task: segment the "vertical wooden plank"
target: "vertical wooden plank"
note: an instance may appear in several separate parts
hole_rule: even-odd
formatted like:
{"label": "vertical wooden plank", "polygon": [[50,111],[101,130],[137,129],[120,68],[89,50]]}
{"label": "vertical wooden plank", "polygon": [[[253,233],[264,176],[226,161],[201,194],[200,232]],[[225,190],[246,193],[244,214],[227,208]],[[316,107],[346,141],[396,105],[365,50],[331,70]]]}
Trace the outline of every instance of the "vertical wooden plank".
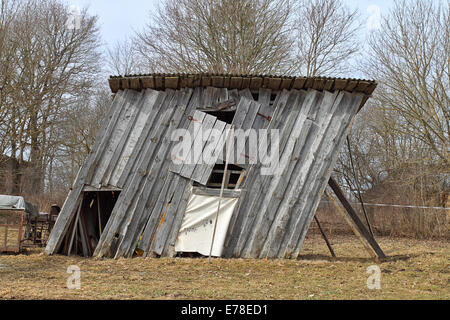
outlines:
{"label": "vertical wooden plank", "polygon": [[58,216],[47,243],[45,250],[45,254],[54,254],[57,249],[58,249],[71,222],[75,213],[76,204],[80,196],[83,187],[87,180],[89,180],[91,175],[94,170],[97,158],[101,155],[110,135],[114,128],[123,104],[126,100],[129,91],[119,91],[116,95],[112,104],[110,112],[103,123],[103,125],[98,132],[91,152],[79,172],[75,181],[72,189],[69,193]]}
{"label": "vertical wooden plank", "polygon": [[173,219],[169,233],[161,254],[163,256],[168,256],[170,253],[170,248],[175,246],[176,242],[179,232],[186,210],[190,196],[192,192],[192,181],[188,181],[185,187],[184,192],[177,209]]}
{"label": "vertical wooden plank", "polygon": [[165,136],[159,149],[155,161],[152,161],[146,181],[146,185],[143,189],[142,193],[136,201],[137,205],[133,216],[129,218],[126,225],[123,239],[116,253],[116,258],[124,256],[131,256],[137,244],[138,239],[151,215],[154,204],[157,200],[159,193],[158,186],[162,186],[163,180],[167,177],[170,160],[171,140],[172,133],[178,126],[183,117],[186,113],[186,107],[189,101],[189,96],[185,95],[179,101],[174,115],[169,128],[166,132]]}
{"label": "vertical wooden plank", "polygon": [[[249,108],[245,118],[240,128],[237,128],[242,130],[240,134],[247,134],[247,131],[254,128],[254,122],[256,121],[257,115],[262,105],[254,101],[252,101],[249,106]],[[244,143],[240,145],[235,145],[236,160],[235,164],[242,165],[248,165],[250,160],[255,161],[257,159],[250,159],[250,152],[247,153],[247,150],[249,150],[249,141],[250,137],[245,137]]]}
{"label": "vertical wooden plank", "polygon": [[142,237],[138,248],[144,251],[144,258],[149,254],[150,248],[152,244],[155,239],[155,233],[158,227],[161,225],[165,218],[167,208],[173,196],[176,187],[175,178],[179,176],[169,170],[166,177],[161,183],[156,186],[161,186],[161,192],[156,196],[156,201],[153,206],[149,208],[150,214],[148,221],[146,223],[142,232]]}
{"label": "vertical wooden plank", "polygon": [[[231,218],[224,245],[224,256],[228,257],[232,256],[240,234],[240,229],[245,220],[248,219],[247,212],[242,209],[243,207],[248,205],[250,198],[249,192],[244,191],[241,195],[239,206],[236,206],[234,210]],[[272,119],[278,119],[281,109],[283,109],[288,97],[288,91],[283,91],[277,93],[273,106],[266,104],[261,105],[260,111],[271,116],[271,120],[265,119],[257,118],[254,124],[255,129],[270,129],[276,127],[279,122],[277,121],[272,121]],[[254,183],[260,183],[255,181],[260,178],[258,172],[258,167],[255,165],[251,165],[246,171],[246,179],[241,187],[245,190],[252,187]]]}
{"label": "vertical wooden plank", "polygon": [[[189,150],[183,150],[186,153],[178,157],[178,159],[171,159],[173,160],[171,165],[169,170],[175,173],[180,173],[185,163],[185,162],[189,162],[193,152],[191,151],[194,146],[195,140],[198,134],[201,130],[201,125],[206,116],[206,113],[198,111],[194,111],[194,115],[190,121],[187,133],[189,136],[183,137],[183,141],[186,139],[191,142]],[[180,144],[175,146],[172,155],[178,155],[180,150],[184,147]],[[173,162],[175,160],[179,162],[179,164]]]}
{"label": "vertical wooden plank", "polygon": [[150,164],[149,168],[147,169],[148,173],[145,179],[144,186],[139,196],[136,200],[136,206],[133,212],[129,214],[126,220],[121,227],[120,233],[124,235],[118,246],[115,256],[117,258],[124,256],[131,256],[137,244],[138,239],[150,215],[152,204],[150,200],[155,197],[150,196],[158,191],[156,189],[162,178],[166,176],[170,160],[171,140],[173,131],[178,127],[180,122],[185,114],[192,92],[189,88],[184,91],[177,91],[177,92],[170,108],[175,108],[175,111],[168,127],[160,141],[156,157]]}
{"label": "vertical wooden plank", "polygon": [[147,89],[144,94],[142,107],[128,140],[124,148],[123,155],[116,166],[115,170],[112,172],[111,177],[107,184],[112,186],[119,187],[118,184],[121,177],[127,167],[130,168],[131,166],[128,162],[136,159],[137,150],[141,151],[143,140],[143,134],[146,138],[145,130],[148,123],[148,120],[157,102],[158,97],[162,96],[158,91]]}
{"label": "vertical wooden plank", "polygon": [[243,257],[256,257],[262,245],[262,240],[265,236],[274,216],[274,212],[265,212],[272,201],[276,201],[273,197],[274,193],[279,192],[283,185],[280,180],[288,178],[282,174],[287,167],[294,148],[295,143],[299,135],[304,122],[305,121],[315,97],[311,96],[305,108],[304,103],[306,96],[305,91],[300,91],[295,95],[291,94],[291,98],[290,102],[292,105],[291,110],[286,117],[286,121],[281,128],[279,152],[281,169],[279,167],[272,175],[264,177],[263,193],[254,201],[250,211],[257,212],[254,219],[253,226],[247,236],[247,240],[242,252]]}
{"label": "vertical wooden plank", "polygon": [[201,178],[199,178],[198,182],[203,185],[206,185],[213,170],[215,164],[220,157],[222,152],[223,152],[225,144],[227,140],[228,135],[232,132],[230,130],[232,125],[226,124],[221,134],[214,149],[211,156],[214,160],[211,160],[203,166],[204,168],[203,173],[201,173]]}
{"label": "vertical wooden plank", "polygon": [[196,136],[192,147],[190,150],[186,159],[190,162],[188,163],[184,163],[182,168],[179,174],[185,178],[190,179],[195,169],[196,164],[200,161],[203,161],[202,157],[202,153],[207,141],[205,138],[208,139],[210,134],[210,131],[206,138],[205,134],[207,130],[208,131],[213,128],[217,118],[211,115],[206,114],[199,132]]}
{"label": "vertical wooden plank", "polygon": [[150,139],[149,135],[156,125],[161,112],[161,107],[171,99],[172,97],[171,93],[169,93],[149,89],[145,95],[145,100],[144,105],[151,107],[149,115],[134,147],[130,157],[125,166],[116,185],[120,188],[124,188],[128,180],[131,179],[132,174],[135,170],[143,155],[142,149],[143,150]]}
{"label": "vertical wooden plank", "polygon": [[[249,254],[247,242],[251,235],[252,231],[255,227],[255,222],[259,214],[258,209],[259,204],[265,199],[265,195],[268,191],[272,177],[271,175],[261,175],[260,169],[261,169],[263,163],[273,163],[274,159],[280,155],[272,152],[270,155],[265,155],[264,159],[260,159],[261,162],[257,164],[258,171],[256,180],[253,185],[249,185],[249,201],[244,203],[243,209],[247,211],[241,212],[245,217],[234,252],[234,256],[245,256]],[[298,113],[298,109],[295,104],[299,97],[299,91],[290,91],[280,113],[278,118],[273,121],[273,126],[268,125],[270,129],[276,129],[281,130],[279,145],[279,151],[281,155],[284,151],[284,148],[288,139],[288,135],[284,134],[293,124],[296,117],[291,115],[292,111],[294,114]],[[272,147],[269,139],[269,146]],[[262,154],[261,149],[259,154]]]}
{"label": "vertical wooden plank", "polygon": [[268,181],[269,185],[264,197],[257,205],[259,205],[258,209],[254,208],[258,213],[252,230],[244,252],[244,256],[257,257],[263,245],[276,214],[278,205],[285,196],[286,190],[289,186],[289,180],[298,173],[293,173],[295,165],[298,160],[297,158],[302,150],[311,125],[309,118],[313,116],[315,109],[320,98],[316,91],[309,91],[307,95],[303,90],[304,95],[296,101],[294,110],[299,108],[300,112],[292,112],[289,117],[295,119],[295,123],[291,124],[287,123],[283,128],[282,135],[290,136],[285,147],[282,151],[279,170],[274,175],[270,181]]}
{"label": "vertical wooden plank", "polygon": [[[224,251],[225,257],[239,256],[247,238],[247,235],[252,225],[255,213],[250,210],[258,195],[263,192],[262,187],[264,185],[264,181],[268,177],[262,177],[259,173],[261,166],[261,161],[264,162],[268,160],[267,155],[264,159],[260,159],[259,163],[250,167],[245,186],[248,190],[246,193],[246,197],[239,208],[239,212],[235,210],[231,223],[230,221],[231,227],[227,237],[229,241],[225,240],[227,245]],[[271,129],[279,129],[281,124],[280,119],[285,120],[292,106],[292,97],[289,104],[290,92],[284,91],[279,96],[275,106],[274,118],[269,123],[267,128],[270,132]],[[269,148],[270,146],[270,139],[269,141]]]}
{"label": "vertical wooden plank", "polygon": [[[356,113],[357,109],[362,97],[357,94],[353,94],[348,108],[344,110],[344,115],[340,114],[339,108],[334,118],[341,119],[339,127],[330,132],[330,134],[336,137],[333,141],[332,147],[328,152],[328,156],[317,164],[322,165],[314,170],[314,172],[318,172],[318,178],[316,178],[316,185],[314,190],[308,198],[306,208],[304,209],[305,213],[302,218],[300,231],[298,234],[296,243],[292,243],[294,248],[293,257],[297,257],[300,251],[304,238],[319,204],[322,195],[326,187],[327,182],[331,175],[334,166],[336,162],[340,151],[351,126],[352,120]],[[350,95],[347,92],[346,95]]]}
{"label": "vertical wooden plank", "polygon": [[273,203],[269,203],[269,207],[268,211],[276,213],[276,217],[272,224],[270,231],[266,233],[265,243],[260,256],[266,256],[271,246],[276,242],[279,235],[280,225],[288,215],[288,211],[293,205],[292,200],[296,200],[296,196],[303,186],[306,185],[305,180],[308,174],[308,168],[315,158],[315,146],[318,147],[318,143],[314,143],[319,140],[324,134],[328,121],[332,116],[327,117],[336,99],[336,94],[326,93],[324,94],[313,91],[320,100],[315,99],[303,126],[302,132],[298,136],[298,143],[295,147],[292,158],[287,179],[281,183],[281,189],[275,192],[273,199]]}
{"label": "vertical wooden plank", "polygon": [[[227,124],[223,121],[217,120],[213,128],[211,133],[208,138],[208,141],[205,141],[205,145],[203,147],[201,159],[197,163],[191,177],[191,180],[201,183],[201,178],[210,167],[212,171],[213,165],[208,165],[211,163],[215,164],[218,158],[218,152],[216,155],[214,152],[216,148],[220,141],[220,138]],[[211,173],[209,171],[209,176]]]}
{"label": "vertical wooden plank", "polygon": [[[250,106],[253,100],[252,100],[242,97],[240,99],[236,109],[236,112],[232,122],[232,126],[233,124],[237,130],[241,128],[250,110]],[[233,153],[230,157],[229,162],[230,164],[234,164],[236,160],[236,154],[234,151]],[[224,159],[225,154],[225,150],[222,150],[219,155],[219,159],[223,161]],[[223,149],[226,149],[225,145]],[[234,143],[234,138],[233,140],[233,145]]]}
{"label": "vertical wooden plank", "polygon": [[335,119],[335,113],[337,108],[342,108],[348,101],[342,99],[343,95],[341,93],[330,112],[325,116],[321,116],[324,120],[320,130],[316,135],[316,137],[309,148],[310,150],[305,159],[300,161],[304,163],[304,168],[302,168],[303,175],[297,181],[293,182],[299,191],[296,195],[290,195],[291,199],[291,205],[284,203],[279,212],[283,211],[280,216],[277,222],[277,228],[278,232],[274,234],[274,239],[269,250],[271,255],[276,255],[279,246],[282,250],[287,247],[288,243],[284,243],[280,245],[281,241],[287,241],[287,233],[292,230],[286,231],[283,235],[281,230],[289,229],[289,225],[298,218],[293,212],[297,212],[292,208],[295,203],[304,203],[308,197],[313,191],[317,183],[319,178],[317,166],[320,162],[324,161],[323,157],[328,154],[326,147],[335,136],[335,125],[344,119]]}
{"label": "vertical wooden plank", "polygon": [[[173,180],[176,175],[168,170],[171,164],[171,155],[172,151],[168,156],[161,171],[163,172],[163,176],[161,176],[160,182],[155,184],[148,202],[147,202],[146,207],[149,213],[148,219],[144,223],[144,228],[138,233],[143,235],[140,243],[140,247],[144,252],[144,257],[148,252],[153,239],[155,230],[159,223],[162,213],[173,194],[173,189],[175,186]],[[198,101],[203,92],[202,88],[196,88],[192,97],[179,124],[179,128],[187,129],[191,122],[187,119],[195,114],[195,108],[199,105]]]}
{"label": "vertical wooden plank", "polygon": [[258,103],[260,103],[262,105],[270,105],[271,96],[271,92],[273,92],[269,89],[259,88],[258,99]]}
{"label": "vertical wooden plank", "polygon": [[183,196],[186,192],[186,190],[189,186],[189,181],[186,179],[175,174],[174,183],[176,187],[170,202],[170,205],[163,220],[162,220],[160,225],[156,231],[154,238],[154,242],[151,243],[150,251],[154,252],[159,255],[161,255],[165,246],[168,237],[173,224],[178,207],[179,206]]}
{"label": "vertical wooden plank", "polygon": [[87,184],[100,188],[101,187],[100,183],[102,180],[114,155],[122,137],[127,130],[130,120],[133,119],[133,114],[136,109],[136,105],[138,101],[141,96],[141,94],[135,91],[130,91],[129,97],[128,97],[126,102],[122,109],[121,114],[115,127],[109,138],[108,144],[103,153],[96,166],[95,171],[93,177],[91,181],[86,181]]}
{"label": "vertical wooden plank", "polygon": [[291,211],[295,213],[290,221],[284,220],[286,225],[281,225],[281,229],[286,229],[282,236],[278,237],[284,239],[279,242],[274,240],[274,244],[281,244],[278,250],[278,256],[289,257],[295,248],[303,231],[299,232],[299,230],[310,224],[313,217],[309,218],[310,213],[305,209],[312,201],[311,197],[316,197],[320,200],[319,190],[324,178],[323,176],[324,172],[320,168],[327,165],[331,165],[333,155],[332,148],[336,148],[336,144],[331,141],[339,141],[339,136],[342,135],[345,128],[349,124],[351,116],[350,107],[351,100],[347,93],[340,92],[340,98],[335,102],[335,106],[327,117],[327,122],[326,129],[313,144],[312,148],[316,154],[314,161],[309,161],[307,181],[304,184],[300,193],[297,197],[298,199],[297,203]]}
{"label": "vertical wooden plank", "polygon": [[170,106],[174,98],[174,91],[170,91],[169,93],[171,97],[165,104],[161,106],[162,114],[150,134],[150,140],[146,145],[143,151],[144,157],[141,158],[141,163],[138,164],[136,171],[125,187],[122,191],[100,238],[96,250],[94,251],[94,255],[100,257],[109,253],[113,243],[120,240],[116,237],[117,231],[125,215],[131,206],[136,206],[133,202],[138,195],[143,185],[144,179],[148,173],[148,163],[153,161],[158,146],[160,141],[159,136],[165,131],[174,111],[174,108]]}
{"label": "vertical wooden plank", "polygon": [[141,111],[145,100],[144,97],[145,97],[144,92],[141,92],[135,104],[132,105],[130,118],[126,120],[126,126],[124,132],[120,138],[119,142],[116,146],[112,157],[107,164],[107,168],[100,182],[101,186],[107,186],[112,174],[115,170],[118,165],[118,163],[123,156],[126,151],[126,146],[130,140],[130,136],[135,128],[138,118],[142,118]]}

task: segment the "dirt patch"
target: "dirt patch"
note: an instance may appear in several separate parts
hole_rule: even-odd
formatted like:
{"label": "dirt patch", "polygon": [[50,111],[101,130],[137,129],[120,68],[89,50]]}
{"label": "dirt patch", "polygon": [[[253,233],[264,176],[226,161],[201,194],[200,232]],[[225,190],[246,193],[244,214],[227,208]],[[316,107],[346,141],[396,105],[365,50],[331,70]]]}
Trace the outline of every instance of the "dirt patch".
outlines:
{"label": "dirt patch", "polygon": [[[374,264],[360,244],[353,236],[333,236],[331,240],[338,258],[332,260],[322,238],[314,235],[306,239],[300,260],[273,260],[213,259],[211,264],[205,258],[148,259],[140,258],[112,260],[87,259],[78,257],[46,256],[38,248],[24,255],[0,255],[0,299],[7,299],[450,299],[450,285],[449,244],[444,241],[422,241],[405,239],[379,238],[380,245],[390,258],[381,264],[381,290],[369,290],[366,284],[368,276],[367,268]],[[67,267],[77,265],[81,271],[81,289],[69,290],[67,286]]]}

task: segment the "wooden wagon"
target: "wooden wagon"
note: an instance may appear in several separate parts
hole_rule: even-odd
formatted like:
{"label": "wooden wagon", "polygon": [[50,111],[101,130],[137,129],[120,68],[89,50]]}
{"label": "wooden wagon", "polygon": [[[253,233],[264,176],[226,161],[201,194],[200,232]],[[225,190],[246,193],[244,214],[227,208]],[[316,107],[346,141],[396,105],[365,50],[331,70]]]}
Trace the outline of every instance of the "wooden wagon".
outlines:
{"label": "wooden wagon", "polygon": [[10,252],[13,253],[18,253],[22,250],[23,227],[24,222],[25,210],[23,209],[0,209],[0,253]]}

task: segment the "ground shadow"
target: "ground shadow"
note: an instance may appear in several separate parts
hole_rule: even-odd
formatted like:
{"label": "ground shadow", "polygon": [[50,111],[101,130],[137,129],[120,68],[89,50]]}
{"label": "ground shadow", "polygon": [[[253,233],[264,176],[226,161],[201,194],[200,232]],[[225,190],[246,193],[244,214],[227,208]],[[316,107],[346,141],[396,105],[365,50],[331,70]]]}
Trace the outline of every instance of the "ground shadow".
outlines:
{"label": "ground shadow", "polygon": [[[320,254],[306,254],[298,256],[297,260],[304,261],[319,261],[317,260],[332,262],[354,262],[367,263],[374,262],[374,259],[369,257],[332,257],[328,255]],[[408,260],[413,257],[419,256],[419,254],[415,254],[413,255],[398,255],[390,256],[385,259],[380,259],[380,263],[392,262],[399,261],[404,261]]]}

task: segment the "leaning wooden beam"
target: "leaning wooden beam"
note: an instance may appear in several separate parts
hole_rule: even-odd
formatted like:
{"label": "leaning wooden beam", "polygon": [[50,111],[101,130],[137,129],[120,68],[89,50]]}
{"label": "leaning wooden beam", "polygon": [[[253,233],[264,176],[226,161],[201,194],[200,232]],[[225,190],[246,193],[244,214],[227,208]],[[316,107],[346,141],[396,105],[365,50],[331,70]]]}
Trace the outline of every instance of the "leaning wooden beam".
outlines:
{"label": "leaning wooden beam", "polygon": [[[307,164],[312,161],[300,159],[302,146],[305,144],[307,137],[320,138],[322,134],[312,135],[307,133],[311,130],[310,118],[314,118],[315,106],[316,96],[314,91],[307,93],[300,91],[301,94],[296,102],[301,106],[300,110],[293,110],[289,115],[286,123],[280,137],[281,141],[280,145],[286,145],[283,149],[280,146],[280,159],[279,172],[268,183],[268,187],[261,198],[259,206],[253,209],[258,213],[258,217],[252,229],[252,234],[247,245],[247,251],[250,257],[258,257],[261,253],[261,257],[270,258],[270,249],[268,245],[263,248],[265,243],[273,243],[273,239],[280,238],[276,230],[281,230],[281,228],[277,228],[280,224],[281,215],[277,214],[280,208],[284,208],[283,202],[292,197],[292,193],[298,193],[298,189],[293,188],[294,182],[294,177],[301,177],[301,172],[294,171],[296,162]],[[335,95],[329,93],[331,100],[334,100]],[[292,159],[298,159],[301,161],[292,161]],[[312,159],[313,154],[309,155]],[[331,106],[332,102],[327,104]]]}
{"label": "leaning wooden beam", "polygon": [[139,197],[133,201],[136,205],[133,215],[129,215],[126,223],[126,227],[123,232],[123,237],[115,254],[116,258],[123,257],[132,257],[140,236],[142,234],[147,223],[152,217],[152,213],[163,188],[164,182],[168,175],[168,169],[171,162],[171,154],[170,150],[172,133],[178,128],[189,122],[188,119],[193,113],[195,109],[192,99],[197,100],[199,96],[198,91],[192,95],[192,90],[188,89],[176,93],[174,98],[165,109],[173,109],[172,118],[167,124],[165,132],[155,132],[152,139],[159,142],[157,147],[155,147],[155,153],[154,161],[146,157],[147,174],[141,191],[139,191]]}
{"label": "leaning wooden beam", "polygon": [[[287,257],[294,258],[298,257],[308,229],[312,221],[320,201],[320,198],[327,185],[327,182],[332,173],[332,169],[337,160],[344,138],[350,127],[351,119],[356,112],[356,104],[359,103],[360,97],[353,97],[349,94],[341,91],[336,98],[330,112],[332,113],[331,122],[327,115],[321,114],[324,110],[321,107],[315,119],[327,118],[323,125],[328,127],[321,137],[322,141],[315,139],[307,150],[311,148],[317,152],[312,162],[307,170],[306,180],[300,180],[303,189],[297,198],[302,199],[296,203],[292,209],[293,215],[292,223],[288,222],[285,227],[287,231],[279,247],[277,257]],[[272,244],[278,244],[275,240]],[[318,142],[319,148],[316,150]],[[298,189],[301,186],[297,184]]]}
{"label": "leaning wooden beam", "polygon": [[[247,240],[251,235],[254,225],[255,220],[259,214],[258,208],[254,208],[264,199],[272,177],[268,175],[264,176],[260,175],[259,172],[263,163],[268,163],[273,155],[265,154],[258,164],[250,166],[246,184],[248,189],[247,197],[243,202],[237,215],[237,219],[233,224],[231,239],[225,252],[226,257],[235,256],[240,257],[242,252],[246,247]],[[293,108],[294,104],[298,97],[298,92],[293,92],[283,91],[276,104],[273,120],[269,122],[268,132],[273,129],[282,129],[282,119],[287,119]],[[280,141],[279,147],[280,153],[284,148],[286,139]],[[271,148],[271,139],[267,140],[267,149]],[[262,154],[263,143],[259,148],[258,154]]]}
{"label": "leaning wooden beam", "polygon": [[76,233],[77,228],[81,210],[83,203],[83,193],[81,196],[81,201],[80,199],[79,204],[73,230],[70,240],[70,242],[68,250],[68,255],[70,256],[74,239],[74,237]]}
{"label": "leaning wooden beam", "polygon": [[[258,174],[262,161],[268,159],[266,155],[259,164],[250,165],[246,174],[247,178],[243,186],[247,191],[239,206],[235,207],[226,238],[224,248],[224,256],[228,258],[234,256],[239,257],[246,240],[246,236],[249,233],[257,212],[250,209],[253,205],[259,195],[264,193],[263,186],[263,177]],[[256,119],[255,124],[260,127],[254,127],[259,129],[263,128],[269,131],[273,129],[279,129],[280,122],[277,120],[282,111],[286,111],[286,106],[289,96],[289,91],[284,91],[278,95],[274,102],[273,109],[270,113],[271,120],[266,122]],[[260,111],[265,112],[270,110],[260,108]],[[271,140],[267,140],[269,148]]]}
{"label": "leaning wooden beam", "polygon": [[213,233],[211,243],[209,254],[209,262],[211,261],[211,257],[214,243],[217,225],[218,220],[220,211],[220,207],[223,196],[225,184],[225,183],[229,184],[225,181],[229,179],[229,175],[227,179],[227,173],[229,161],[230,156],[232,147],[231,142],[233,138],[234,140],[234,134],[235,126],[233,125],[232,124],[230,136],[229,134],[228,148],[226,156],[225,168],[223,177],[222,182],[219,199],[217,211],[216,216]]}
{"label": "leaning wooden beam", "polygon": [[172,134],[184,117],[187,117],[191,110],[189,106],[190,104],[191,90],[187,90],[182,94],[178,94],[174,100],[175,104],[172,106],[175,110],[165,133],[159,135],[161,141],[155,159],[147,169],[148,173],[142,192],[137,200],[134,201],[137,203],[134,214],[129,221],[123,238],[114,257],[119,257],[126,256],[131,257],[138,243],[139,237],[142,233],[145,226],[151,215],[152,210],[157,200],[159,192],[163,186],[163,182],[167,174],[169,165],[171,140]]}
{"label": "leaning wooden beam", "polygon": [[340,188],[334,179],[331,177],[328,183],[331,188],[346,210],[347,211],[342,210],[337,204],[332,196],[328,192],[326,193],[338,211],[350,225],[355,233],[359,238],[363,244],[368,250],[374,258],[386,259],[386,256],[374,238],[370,234],[348,201]]}
{"label": "leaning wooden beam", "polygon": [[355,224],[354,223],[348,216],[344,210],[339,206],[332,195],[326,190],[325,191],[325,195],[329,198],[336,210],[344,219],[349,225],[352,229],[354,233],[358,238],[362,244],[365,249],[374,260],[378,263],[378,258],[376,252],[372,249],[370,245],[367,241],[362,235]]}
{"label": "leaning wooden beam", "polygon": [[87,238],[85,232],[84,226],[83,226],[81,214],[80,213],[80,218],[77,223],[80,236],[81,244],[83,255],[84,257],[88,257],[89,256],[89,252],[87,242]]}
{"label": "leaning wooden beam", "polygon": [[[161,140],[153,138],[162,135],[165,127],[170,121],[173,112],[173,108],[169,106],[174,97],[174,93],[171,91],[166,93],[165,103],[159,106],[159,116],[153,128],[148,133],[148,141],[141,151],[141,157],[136,159],[137,163],[133,171],[132,178],[126,181],[124,188],[119,197],[108,221],[104,228],[98,244],[94,252],[94,256],[99,257],[110,255],[112,256],[115,254],[110,249],[120,242],[123,234],[119,228],[124,225],[123,221],[126,217],[128,212],[128,217],[133,217],[129,213],[134,212],[133,208],[136,204],[134,202],[134,196],[141,194],[145,179],[147,176],[149,163],[153,163],[155,155],[155,151]],[[168,107],[163,111],[163,106]],[[119,234],[119,238],[115,237]]]}
{"label": "leaning wooden beam", "polygon": [[102,232],[101,219],[101,215],[100,202],[100,198],[98,190],[96,193],[97,199],[97,211],[98,215],[99,231],[99,236],[101,236]]}
{"label": "leaning wooden beam", "polygon": [[332,256],[332,257],[336,257],[335,253],[324,231],[322,228],[320,223],[316,215],[315,214],[314,218],[317,225],[321,234],[324,239],[329,250]]}

